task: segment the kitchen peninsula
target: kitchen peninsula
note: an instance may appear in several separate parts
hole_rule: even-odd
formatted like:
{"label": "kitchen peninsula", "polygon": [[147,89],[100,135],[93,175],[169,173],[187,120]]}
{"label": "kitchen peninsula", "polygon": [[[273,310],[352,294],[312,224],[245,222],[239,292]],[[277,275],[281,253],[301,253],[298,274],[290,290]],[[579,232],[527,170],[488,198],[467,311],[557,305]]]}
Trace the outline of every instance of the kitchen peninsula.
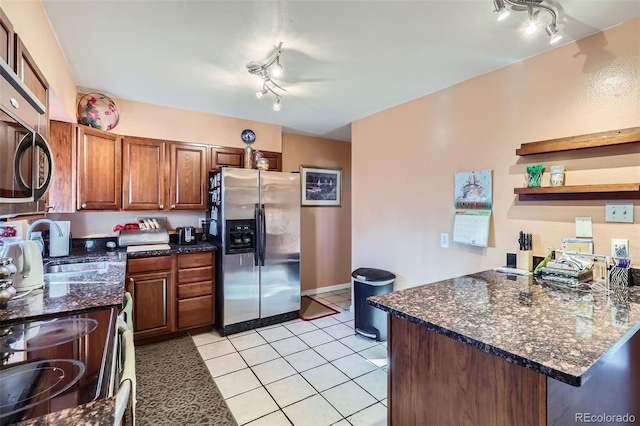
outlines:
{"label": "kitchen peninsula", "polygon": [[633,287],[607,297],[606,292],[570,290],[527,276],[514,276],[486,271],[369,298],[370,304],[389,313],[389,352],[388,425],[564,425],[578,423],[587,416],[609,416],[609,422],[624,424],[623,416],[638,418],[640,403],[640,293]]}

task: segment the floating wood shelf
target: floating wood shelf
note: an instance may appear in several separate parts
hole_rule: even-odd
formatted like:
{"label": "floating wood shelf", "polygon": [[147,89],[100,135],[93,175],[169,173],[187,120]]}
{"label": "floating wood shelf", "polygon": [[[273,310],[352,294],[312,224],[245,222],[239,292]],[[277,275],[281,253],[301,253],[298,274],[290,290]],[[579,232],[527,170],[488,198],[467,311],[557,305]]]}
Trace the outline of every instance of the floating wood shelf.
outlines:
{"label": "floating wood shelf", "polygon": [[547,200],[560,199],[640,199],[640,183],[625,183],[623,184],[610,184],[582,185],[551,187],[532,187],[514,188],[514,194],[519,195],[521,200],[536,200],[543,199]]}
{"label": "floating wood shelf", "polygon": [[640,127],[631,128],[604,132],[554,139],[522,144],[520,148],[516,150],[516,154],[520,156],[581,149],[616,145],[640,142]]}

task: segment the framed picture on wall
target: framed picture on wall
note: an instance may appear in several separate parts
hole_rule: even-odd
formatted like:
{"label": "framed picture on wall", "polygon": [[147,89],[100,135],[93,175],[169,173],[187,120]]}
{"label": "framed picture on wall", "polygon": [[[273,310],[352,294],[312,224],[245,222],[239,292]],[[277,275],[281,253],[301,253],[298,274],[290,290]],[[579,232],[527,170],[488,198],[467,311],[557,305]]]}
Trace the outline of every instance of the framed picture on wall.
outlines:
{"label": "framed picture on wall", "polygon": [[310,166],[301,166],[301,206],[341,206],[342,178],[342,169],[338,168],[318,168]]}

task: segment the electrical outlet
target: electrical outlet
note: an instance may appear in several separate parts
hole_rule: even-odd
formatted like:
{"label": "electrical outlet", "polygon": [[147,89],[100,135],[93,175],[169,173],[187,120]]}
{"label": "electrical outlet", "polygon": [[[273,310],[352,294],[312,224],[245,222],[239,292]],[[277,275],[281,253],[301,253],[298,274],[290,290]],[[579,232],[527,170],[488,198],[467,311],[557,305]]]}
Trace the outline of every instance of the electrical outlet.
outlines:
{"label": "electrical outlet", "polygon": [[617,258],[629,258],[629,239],[611,239],[611,256]]}
{"label": "electrical outlet", "polygon": [[441,233],[441,237],[440,242],[442,248],[448,248],[449,246],[449,237],[448,233]]}
{"label": "electrical outlet", "polygon": [[633,223],[634,209],[633,204],[614,204],[606,203],[606,222],[629,223]]}
{"label": "electrical outlet", "polygon": [[197,225],[201,228],[205,225],[206,221],[206,218],[198,218],[198,224],[200,225]]}

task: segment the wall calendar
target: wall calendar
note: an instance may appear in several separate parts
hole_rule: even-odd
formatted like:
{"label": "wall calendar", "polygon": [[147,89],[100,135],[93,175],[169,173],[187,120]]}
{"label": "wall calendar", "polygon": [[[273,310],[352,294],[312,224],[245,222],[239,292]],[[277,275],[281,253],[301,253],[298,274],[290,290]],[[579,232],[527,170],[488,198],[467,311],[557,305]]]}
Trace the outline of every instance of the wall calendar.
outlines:
{"label": "wall calendar", "polygon": [[461,244],[483,247],[487,247],[489,234],[492,203],[492,170],[483,170],[481,171],[464,172],[455,174],[455,205],[456,209],[454,219],[453,242]]}

